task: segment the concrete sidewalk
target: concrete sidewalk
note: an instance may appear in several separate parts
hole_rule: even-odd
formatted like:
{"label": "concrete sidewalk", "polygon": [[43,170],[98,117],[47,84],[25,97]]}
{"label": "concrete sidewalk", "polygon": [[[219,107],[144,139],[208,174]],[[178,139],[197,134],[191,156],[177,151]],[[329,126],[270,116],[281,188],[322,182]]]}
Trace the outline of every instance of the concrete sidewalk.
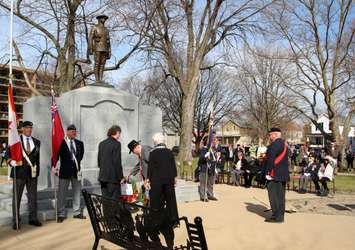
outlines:
{"label": "concrete sidewalk", "polygon": [[[197,215],[202,217],[209,249],[213,250],[276,249],[309,249],[316,250],[336,249],[341,250],[354,249],[355,243],[355,216],[327,215],[312,213],[300,213],[286,214],[285,223],[281,224],[269,224],[264,222],[264,217],[270,215],[264,212],[268,203],[266,190],[252,188],[248,189],[219,184],[214,186],[220,200],[216,202],[211,201],[207,203],[194,202],[179,204],[179,210],[180,216],[185,215],[191,220]],[[94,237],[89,219],[84,221],[69,219],[62,224],[47,221],[42,228],[36,228],[24,225],[19,232],[13,231],[9,226],[0,228],[0,249],[17,249],[21,250],[28,249],[42,250],[57,249],[91,249],[94,241]],[[287,192],[287,199],[295,200],[299,199],[316,198],[313,194],[300,195],[294,192]],[[183,227],[176,230],[176,245],[185,243],[186,235]],[[120,249],[120,248],[102,240],[98,249]],[[289,206],[288,209],[296,209]]]}

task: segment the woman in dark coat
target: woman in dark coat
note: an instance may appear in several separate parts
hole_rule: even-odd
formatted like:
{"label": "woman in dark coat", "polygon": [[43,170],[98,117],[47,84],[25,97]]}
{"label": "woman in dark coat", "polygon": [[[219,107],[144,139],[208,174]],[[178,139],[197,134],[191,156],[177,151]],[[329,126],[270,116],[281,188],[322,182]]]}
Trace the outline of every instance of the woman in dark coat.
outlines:
{"label": "woman in dark coat", "polygon": [[[146,186],[149,191],[149,196],[150,200],[149,205],[149,209],[152,221],[150,226],[153,231],[160,232],[162,233],[165,239],[168,249],[173,249],[174,241],[174,233],[173,228],[178,222],[178,212],[175,192],[175,188],[177,173],[174,156],[164,143],[166,138],[160,133],[153,135],[153,139],[155,147],[150,153]],[[159,237],[150,237],[153,241],[160,242]]]}

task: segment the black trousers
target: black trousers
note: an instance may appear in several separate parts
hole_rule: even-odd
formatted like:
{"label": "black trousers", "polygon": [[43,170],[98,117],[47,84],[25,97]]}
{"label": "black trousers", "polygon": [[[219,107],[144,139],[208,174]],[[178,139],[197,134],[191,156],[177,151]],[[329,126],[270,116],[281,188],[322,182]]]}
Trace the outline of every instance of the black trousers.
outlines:
{"label": "black trousers", "polygon": [[116,183],[100,182],[101,186],[102,197],[103,196],[111,198],[118,199],[119,199],[121,195],[121,187],[120,183]]}
{"label": "black trousers", "polygon": [[354,167],[353,164],[354,158],[347,158],[347,166],[348,170],[351,169],[355,168]]}
{"label": "black trousers", "polygon": [[248,187],[252,186],[252,180],[255,174],[250,172],[251,173],[247,173],[246,170],[243,175],[244,177],[245,182],[245,186],[249,186]]}
{"label": "black trousers", "polygon": [[270,204],[272,212],[272,217],[278,220],[282,220],[284,219],[285,207],[285,200],[286,182],[274,181],[270,181],[267,183],[267,187]]}
{"label": "black trousers", "polygon": [[[34,178],[29,177],[25,178],[19,178],[13,179],[13,196],[12,203],[13,221],[15,224],[16,220],[16,205],[17,207],[17,213],[20,220],[20,205],[22,196],[24,189],[25,185],[26,186],[28,202],[29,220],[30,221],[38,220],[37,219],[37,178]],[[16,190],[17,200],[15,204],[15,184],[16,186]]]}
{"label": "black trousers", "polygon": [[[149,208],[152,221],[153,222],[155,231],[160,231],[163,235],[166,241],[174,241],[174,236],[173,225],[177,222],[178,218],[178,214],[174,183],[174,181],[170,181],[172,182],[168,184],[155,183],[151,183],[151,188],[149,192]],[[162,216],[166,212],[168,216]]]}
{"label": "black trousers", "polygon": [[324,177],[319,180],[321,183],[324,190],[329,191],[327,184],[328,181],[331,181],[328,179],[330,178]]}
{"label": "black trousers", "polygon": [[[102,204],[103,213],[106,220],[106,224],[110,227],[114,227],[115,225],[116,220],[117,216],[119,213],[119,208],[116,203],[117,202],[110,200],[106,199],[103,199]],[[121,188],[120,183],[116,183],[100,182],[102,195],[104,197],[110,198],[118,200],[120,199],[121,192]]]}
{"label": "black trousers", "polygon": [[314,182],[316,192],[320,190],[319,180],[318,176],[317,178],[312,178],[313,184]]}

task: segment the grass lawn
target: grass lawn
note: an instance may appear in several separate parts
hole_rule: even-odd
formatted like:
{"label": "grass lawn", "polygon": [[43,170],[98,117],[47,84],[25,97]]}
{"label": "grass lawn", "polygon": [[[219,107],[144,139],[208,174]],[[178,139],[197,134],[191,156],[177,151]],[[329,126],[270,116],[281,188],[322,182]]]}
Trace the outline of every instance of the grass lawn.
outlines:
{"label": "grass lawn", "polygon": [[8,171],[7,167],[4,166],[0,168],[0,175],[7,175]]}
{"label": "grass lawn", "polygon": [[[355,176],[347,176],[337,175],[335,178],[335,184],[336,192],[338,191],[351,192],[355,192]],[[192,169],[196,169],[198,160],[198,158],[193,158],[192,165]],[[295,184],[298,185],[298,183],[296,180]],[[332,183],[327,186],[331,187]],[[191,173],[187,173],[189,174],[190,177],[191,175]]]}
{"label": "grass lawn", "polygon": [[342,191],[348,191],[355,192],[355,176],[341,176],[337,175],[335,181],[336,189]]}
{"label": "grass lawn", "polygon": [[[340,191],[347,192],[355,192],[355,176],[347,176],[337,175],[335,178],[335,186],[336,192]],[[332,183],[329,183],[328,186],[329,189],[332,190]],[[298,181],[295,181],[295,186],[298,187]],[[314,191],[314,186],[312,182],[312,187]],[[290,182],[292,183],[292,181]],[[290,185],[292,186],[292,184]]]}
{"label": "grass lawn", "polygon": [[[345,176],[337,175],[335,181],[336,187],[336,191],[342,191],[351,192],[355,192],[355,176]],[[192,176],[192,172],[197,166],[198,158],[193,158],[192,165],[192,166],[188,173],[188,176]],[[0,175],[7,175],[7,167],[1,167],[0,170]],[[296,187],[298,183],[296,180]]]}

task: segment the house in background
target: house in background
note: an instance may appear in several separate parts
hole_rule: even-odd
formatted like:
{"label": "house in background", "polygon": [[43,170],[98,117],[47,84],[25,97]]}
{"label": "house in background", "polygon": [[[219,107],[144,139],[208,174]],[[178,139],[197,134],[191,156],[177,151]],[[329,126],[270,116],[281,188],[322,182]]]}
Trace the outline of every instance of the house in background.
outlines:
{"label": "house in background", "polygon": [[249,146],[253,144],[253,137],[251,136],[251,132],[252,128],[244,127],[231,120],[229,120],[225,122],[221,122],[220,127],[219,125],[216,129],[216,137],[220,140],[221,144],[222,145],[226,145],[233,144],[234,146],[238,144]]}
{"label": "house in background", "polygon": [[[312,123],[311,123],[310,127],[311,125],[310,133],[306,135],[306,139],[307,143],[310,147],[317,148],[321,148],[325,147],[325,141],[324,137],[319,129]],[[330,134],[332,133],[329,128],[329,119],[327,115],[325,114],[321,114],[323,115],[320,115],[317,121],[318,125],[323,128],[326,133]],[[352,126],[348,134],[349,143],[350,142],[353,146],[355,143],[355,127],[353,126]],[[338,129],[339,129],[339,133],[342,134],[344,128],[341,124]]]}
{"label": "house in background", "polygon": [[304,138],[303,127],[297,123],[296,122],[292,122],[288,124],[288,125],[285,132],[284,137],[290,145],[291,144],[305,144]]}

